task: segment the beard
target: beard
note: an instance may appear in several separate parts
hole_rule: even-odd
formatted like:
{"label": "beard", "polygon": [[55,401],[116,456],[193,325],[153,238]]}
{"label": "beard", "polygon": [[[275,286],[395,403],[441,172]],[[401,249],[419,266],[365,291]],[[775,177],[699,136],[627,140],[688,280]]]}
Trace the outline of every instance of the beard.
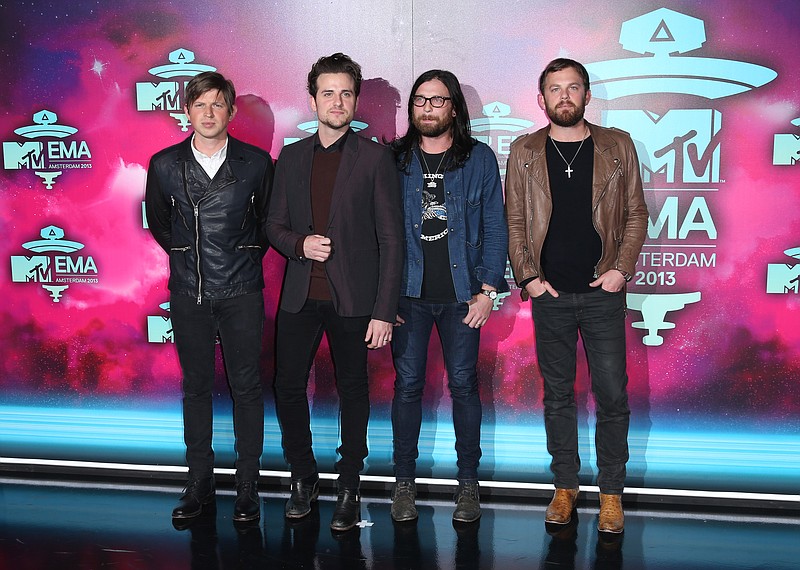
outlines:
{"label": "beard", "polygon": [[338,129],[351,123],[352,119],[352,115],[345,114],[340,116],[330,116],[326,115],[322,116],[323,117],[318,116],[318,121],[323,124],[333,129]]}
{"label": "beard", "polygon": [[[417,117],[413,117],[413,124],[422,136],[431,137],[436,137],[445,133],[451,129],[453,124],[453,117],[449,114],[441,118],[427,116]],[[422,118],[436,119],[436,122],[432,123],[423,123]]]}
{"label": "beard", "polygon": [[583,119],[585,111],[585,104],[576,106],[570,102],[566,103],[559,103],[560,107],[555,108],[548,106],[546,108],[547,115],[551,122],[561,127],[573,127]]}

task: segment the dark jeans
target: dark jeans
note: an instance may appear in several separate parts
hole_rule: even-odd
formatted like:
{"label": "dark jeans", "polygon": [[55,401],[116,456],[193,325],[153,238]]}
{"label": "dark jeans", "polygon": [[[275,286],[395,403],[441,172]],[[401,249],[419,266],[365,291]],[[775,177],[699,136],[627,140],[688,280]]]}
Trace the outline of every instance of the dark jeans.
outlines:
{"label": "dark jeans", "polygon": [[193,479],[213,476],[214,456],[212,448],[212,429],[213,425],[212,396],[215,373],[216,338],[219,333],[227,376],[234,404],[233,419],[237,455],[236,468],[237,481],[257,480],[263,446],[264,422],[264,408],[259,367],[263,326],[265,318],[263,296],[260,292],[219,300],[205,300],[198,306],[195,297],[172,295],[170,301],[170,312],[175,342],[183,374],[183,402],[184,436],[189,477]]}
{"label": "dark jeans", "polygon": [[596,431],[595,438],[598,473],[597,482],[601,492],[609,494],[621,494],[624,487],[628,449],[627,439],[630,415],[627,394],[626,353],[624,311],[624,292],[610,293],[600,289],[589,293],[575,294],[561,292],[557,299],[547,293],[531,300],[539,365],[544,379],[544,408],[548,450],[552,457],[551,469],[554,475],[554,483],[557,488],[577,488],[579,484],[580,459],[578,453],[577,413],[574,394],[576,367],[577,336],[580,331],[587,357],[596,409]]}
{"label": "dark jeans", "polygon": [[324,331],[327,336],[334,367],[340,409],[339,414],[341,446],[336,450],[341,458],[335,465],[341,487],[358,488],[364,460],[367,456],[367,427],[370,411],[367,366],[367,347],[364,340],[370,317],[342,317],[337,314],[331,301],[319,301],[309,299],[299,313],[290,313],[279,309],[276,326],[277,347],[275,388],[277,414],[281,426],[283,448],[293,478],[302,478],[318,473],[313,451],[307,390],[309,374]]}
{"label": "dark jeans", "polygon": [[478,464],[481,456],[480,435],[482,411],[476,370],[481,329],[473,329],[462,322],[468,311],[467,303],[437,304],[424,302],[401,296],[398,313],[406,322],[393,330],[392,348],[396,377],[392,411],[395,475],[399,479],[414,479],[422,414],[422,397],[426,379],[427,353],[433,325],[436,324],[441,342],[448,378],[448,385],[453,402],[452,413],[456,442],[458,481],[476,481]]}

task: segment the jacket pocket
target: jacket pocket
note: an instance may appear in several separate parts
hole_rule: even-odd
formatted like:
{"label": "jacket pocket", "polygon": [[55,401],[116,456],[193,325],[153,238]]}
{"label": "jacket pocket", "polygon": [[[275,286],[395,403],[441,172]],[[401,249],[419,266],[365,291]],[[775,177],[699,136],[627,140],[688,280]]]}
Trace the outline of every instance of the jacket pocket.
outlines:
{"label": "jacket pocket", "polygon": [[257,244],[246,244],[236,246],[237,251],[246,253],[254,264],[261,264],[263,248]]}
{"label": "jacket pocket", "polygon": [[183,245],[179,246],[172,246],[169,253],[171,272],[184,277],[187,273],[191,273],[194,269],[191,257],[192,246],[187,245]]}
{"label": "jacket pocket", "polygon": [[482,244],[483,234],[481,224],[481,211],[482,205],[481,201],[472,202],[468,199],[465,201],[466,209],[464,213],[465,239],[468,246],[474,248],[481,248]]}

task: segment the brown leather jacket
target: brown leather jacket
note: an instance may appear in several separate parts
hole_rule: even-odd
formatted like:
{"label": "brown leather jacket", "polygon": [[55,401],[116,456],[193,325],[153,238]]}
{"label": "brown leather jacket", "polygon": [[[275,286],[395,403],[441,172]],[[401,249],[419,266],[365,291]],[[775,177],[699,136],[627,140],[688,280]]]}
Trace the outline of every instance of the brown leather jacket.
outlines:
{"label": "brown leather jacket", "polygon": [[[643,194],[638,159],[633,142],[628,134],[618,129],[601,127],[587,123],[594,143],[593,186],[592,190],[593,224],[602,241],[602,254],[595,267],[595,278],[612,269],[618,269],[629,275],[633,275],[638,256],[646,236],[648,213]],[[552,211],[552,201],[546,162],[545,146],[550,126],[514,140],[508,161],[505,188],[506,210],[509,232],[509,257],[517,284],[532,278],[545,278],[541,265],[541,254]],[[522,287],[521,294],[524,301],[528,298],[527,291]]]}

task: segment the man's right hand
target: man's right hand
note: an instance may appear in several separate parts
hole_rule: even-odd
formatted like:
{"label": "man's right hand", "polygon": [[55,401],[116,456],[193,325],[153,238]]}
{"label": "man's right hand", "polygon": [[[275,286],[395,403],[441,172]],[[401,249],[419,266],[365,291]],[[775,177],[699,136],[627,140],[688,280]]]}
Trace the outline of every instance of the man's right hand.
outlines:
{"label": "man's right hand", "polygon": [[540,296],[547,292],[549,292],[551,296],[555,297],[559,296],[558,292],[550,285],[548,281],[542,281],[537,278],[526,284],[526,290],[531,298],[535,298]]}
{"label": "man's right hand", "polygon": [[320,262],[326,262],[332,251],[332,246],[330,238],[320,235],[315,234],[306,236],[303,243],[304,256],[308,259]]}

